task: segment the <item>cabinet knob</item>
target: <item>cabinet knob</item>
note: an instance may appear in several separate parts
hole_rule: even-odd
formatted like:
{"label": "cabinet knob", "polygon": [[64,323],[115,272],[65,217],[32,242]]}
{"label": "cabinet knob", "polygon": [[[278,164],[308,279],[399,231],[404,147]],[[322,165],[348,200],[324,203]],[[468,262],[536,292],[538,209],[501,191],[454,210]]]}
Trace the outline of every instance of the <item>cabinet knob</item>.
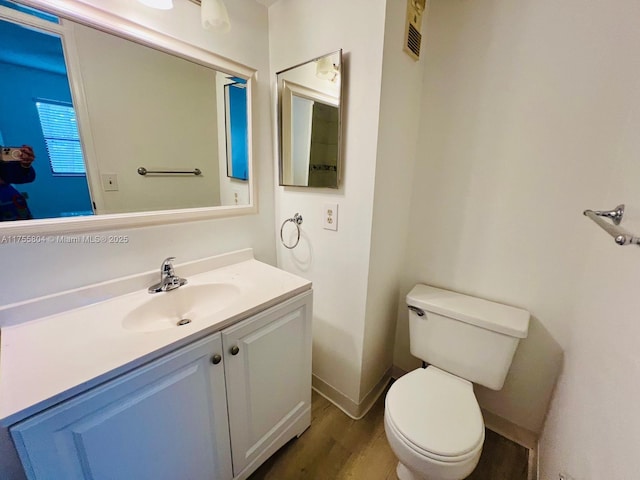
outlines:
{"label": "cabinet knob", "polygon": [[230,353],[233,355],[237,355],[239,352],[239,348],[236,344],[236,346],[234,346],[230,349]]}
{"label": "cabinet knob", "polygon": [[222,359],[221,355],[219,354],[214,354],[211,360],[212,364],[216,365],[220,363]]}

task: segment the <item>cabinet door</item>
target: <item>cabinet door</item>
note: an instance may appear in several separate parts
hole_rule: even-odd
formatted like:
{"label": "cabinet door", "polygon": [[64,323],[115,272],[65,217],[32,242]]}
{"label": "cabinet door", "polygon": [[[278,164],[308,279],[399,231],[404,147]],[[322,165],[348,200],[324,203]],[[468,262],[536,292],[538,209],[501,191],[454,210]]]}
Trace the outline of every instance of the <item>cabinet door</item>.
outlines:
{"label": "cabinet door", "polygon": [[223,363],[212,364],[213,354],[222,354],[221,335],[217,333],[89,391],[20,423],[10,429],[29,479],[74,480],[199,480],[208,479],[223,480],[232,478],[229,443]]}
{"label": "cabinet door", "polygon": [[300,434],[310,423],[311,383],[311,292],[222,331],[223,339],[231,441],[234,474],[236,479],[241,473],[243,478],[254,469],[268,456],[294,436]]}

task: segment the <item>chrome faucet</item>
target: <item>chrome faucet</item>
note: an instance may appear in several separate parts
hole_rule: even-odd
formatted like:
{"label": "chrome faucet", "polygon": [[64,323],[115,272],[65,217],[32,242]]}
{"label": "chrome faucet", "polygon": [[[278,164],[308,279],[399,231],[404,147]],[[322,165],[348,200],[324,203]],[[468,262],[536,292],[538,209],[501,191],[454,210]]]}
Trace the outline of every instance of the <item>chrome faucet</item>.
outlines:
{"label": "chrome faucet", "polygon": [[160,278],[160,282],[148,288],[149,293],[166,292],[177,288],[187,283],[187,279],[179,277],[175,275],[174,268],[172,263],[175,257],[168,257],[161,263]]}

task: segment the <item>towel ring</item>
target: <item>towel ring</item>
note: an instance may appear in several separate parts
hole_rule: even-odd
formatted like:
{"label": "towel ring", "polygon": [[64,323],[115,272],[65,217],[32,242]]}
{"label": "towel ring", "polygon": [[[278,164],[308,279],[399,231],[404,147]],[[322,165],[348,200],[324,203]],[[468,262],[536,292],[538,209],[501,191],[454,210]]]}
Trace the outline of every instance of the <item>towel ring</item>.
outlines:
{"label": "towel ring", "polygon": [[[299,213],[295,213],[293,217],[287,219],[282,223],[280,231],[280,235],[281,241],[284,247],[288,249],[293,249],[298,245],[300,238],[300,226],[303,222],[303,218]],[[283,230],[286,223],[291,222],[296,226],[297,232],[297,237],[294,244],[290,246],[285,243],[283,236]]]}

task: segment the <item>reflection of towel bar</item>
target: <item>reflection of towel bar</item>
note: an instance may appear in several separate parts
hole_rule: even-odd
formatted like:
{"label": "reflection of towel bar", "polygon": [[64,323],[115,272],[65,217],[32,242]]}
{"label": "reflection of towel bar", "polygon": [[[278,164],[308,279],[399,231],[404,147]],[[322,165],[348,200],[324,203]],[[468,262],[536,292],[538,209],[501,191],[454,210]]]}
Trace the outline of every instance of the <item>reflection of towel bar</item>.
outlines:
{"label": "reflection of towel bar", "polygon": [[317,164],[311,164],[309,167],[311,172],[312,171],[333,171],[333,172],[337,171],[337,166],[333,165]]}
{"label": "reflection of towel bar", "polygon": [[197,168],[190,170],[149,170],[144,167],[139,167],[137,171],[139,175],[144,176],[148,174],[165,174],[169,175],[174,174],[180,174],[193,175],[198,176],[202,174],[201,170]]}

